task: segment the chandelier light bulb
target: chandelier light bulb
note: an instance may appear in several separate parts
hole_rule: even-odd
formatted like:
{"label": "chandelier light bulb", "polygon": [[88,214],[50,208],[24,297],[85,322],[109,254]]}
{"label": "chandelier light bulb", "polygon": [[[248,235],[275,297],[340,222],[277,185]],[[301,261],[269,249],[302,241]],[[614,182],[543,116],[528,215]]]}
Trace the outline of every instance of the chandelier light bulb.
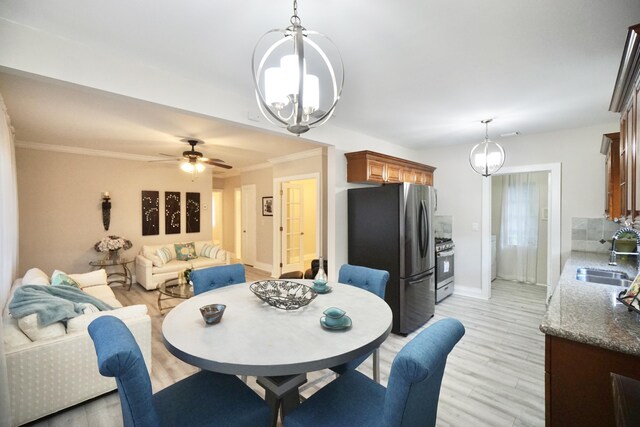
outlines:
{"label": "chandelier light bulb", "polygon": [[501,145],[490,140],[488,134],[488,125],[493,119],[482,120],[486,130],[484,141],[474,146],[470,153],[469,160],[471,167],[477,173],[483,176],[487,177],[495,173],[503,166],[505,159],[505,152]]}

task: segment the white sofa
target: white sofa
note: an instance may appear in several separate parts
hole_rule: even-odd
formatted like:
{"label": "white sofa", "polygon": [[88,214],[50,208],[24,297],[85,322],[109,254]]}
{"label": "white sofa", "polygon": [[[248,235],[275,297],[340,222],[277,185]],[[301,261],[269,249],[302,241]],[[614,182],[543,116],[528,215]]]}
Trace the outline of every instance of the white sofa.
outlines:
{"label": "white sofa", "polygon": [[[188,269],[199,269],[219,265],[230,264],[231,260],[230,253],[222,249],[211,241],[194,241],[197,258],[185,261],[177,260],[176,257],[175,243],[169,243],[161,245],[144,245],[136,257],[135,262],[136,281],[146,289],[151,290],[157,289],[158,285],[169,279],[177,278],[179,273]],[[172,255],[172,259],[165,263],[158,255],[158,249],[167,248]],[[211,257],[203,256],[202,251],[205,245],[216,246],[217,250],[213,252]]]}
{"label": "white sofa", "polygon": [[[108,314],[120,317],[131,330],[142,351],[147,367],[151,370],[151,321],[145,305],[123,307],[106,282],[106,272],[99,270],[89,277],[100,278],[89,283],[77,280],[83,291],[111,305],[115,310],[84,314],[68,321],[66,327],[61,322],[42,328],[28,316],[18,321],[9,315],[9,304],[15,290],[27,282],[22,279],[15,280],[4,308],[2,320],[5,356],[7,367],[12,426],[21,425],[116,389],[115,379],[101,376],[98,370],[96,353],[91,339],[87,331],[87,326],[95,317]],[[30,280],[28,284],[44,284]],[[26,333],[37,340],[32,340]]]}

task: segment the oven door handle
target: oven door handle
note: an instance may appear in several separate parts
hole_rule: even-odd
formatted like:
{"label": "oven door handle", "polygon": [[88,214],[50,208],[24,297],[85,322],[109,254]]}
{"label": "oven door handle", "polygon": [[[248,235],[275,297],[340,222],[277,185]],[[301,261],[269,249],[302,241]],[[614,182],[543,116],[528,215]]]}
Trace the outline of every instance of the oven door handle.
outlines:
{"label": "oven door handle", "polygon": [[454,254],[454,250],[446,250],[448,251],[437,252],[436,255],[438,257],[444,257],[453,256]]}

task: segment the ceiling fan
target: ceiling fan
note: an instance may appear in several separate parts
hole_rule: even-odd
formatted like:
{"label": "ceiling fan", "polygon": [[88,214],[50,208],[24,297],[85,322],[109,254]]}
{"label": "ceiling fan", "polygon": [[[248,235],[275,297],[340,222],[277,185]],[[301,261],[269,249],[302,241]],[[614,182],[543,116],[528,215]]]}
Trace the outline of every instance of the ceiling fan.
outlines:
{"label": "ceiling fan", "polygon": [[187,172],[192,172],[196,169],[200,173],[204,168],[203,164],[214,166],[226,169],[230,169],[233,167],[227,164],[222,159],[212,159],[204,157],[203,153],[195,150],[196,145],[200,144],[204,144],[204,141],[193,138],[185,138],[180,140],[187,143],[191,146],[191,150],[184,151],[181,158],[176,156],[163,153],[158,154],[169,157],[173,159],[161,160],[155,160],[150,162],[177,161],[182,161],[181,168]]}

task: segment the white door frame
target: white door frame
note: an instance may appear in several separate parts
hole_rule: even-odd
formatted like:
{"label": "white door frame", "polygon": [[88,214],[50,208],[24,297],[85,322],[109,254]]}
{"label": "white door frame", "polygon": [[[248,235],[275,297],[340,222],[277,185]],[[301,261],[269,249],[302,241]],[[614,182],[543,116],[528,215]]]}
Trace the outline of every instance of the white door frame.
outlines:
{"label": "white door frame", "polygon": [[[544,164],[504,167],[493,175],[504,175],[517,173],[538,172],[549,172],[549,181],[548,204],[549,210],[547,264],[547,301],[555,289],[560,275],[561,235],[561,163]],[[482,192],[482,226],[481,249],[481,296],[485,299],[491,298],[491,241],[492,193],[491,179],[483,179]]]}
{"label": "white door frame", "polygon": [[[281,251],[280,225],[282,221],[282,217],[281,206],[282,198],[280,194],[281,184],[288,181],[294,181],[310,179],[316,179],[316,196],[317,200],[316,207],[316,214],[319,219],[321,214],[320,210],[322,205],[320,198],[322,193],[322,187],[321,174],[317,172],[315,173],[274,178],[273,183],[273,193],[274,197],[273,206],[273,250],[272,277],[278,277],[281,273],[280,263]],[[319,248],[319,241],[322,237],[320,227],[320,221],[316,221],[316,248]]]}

